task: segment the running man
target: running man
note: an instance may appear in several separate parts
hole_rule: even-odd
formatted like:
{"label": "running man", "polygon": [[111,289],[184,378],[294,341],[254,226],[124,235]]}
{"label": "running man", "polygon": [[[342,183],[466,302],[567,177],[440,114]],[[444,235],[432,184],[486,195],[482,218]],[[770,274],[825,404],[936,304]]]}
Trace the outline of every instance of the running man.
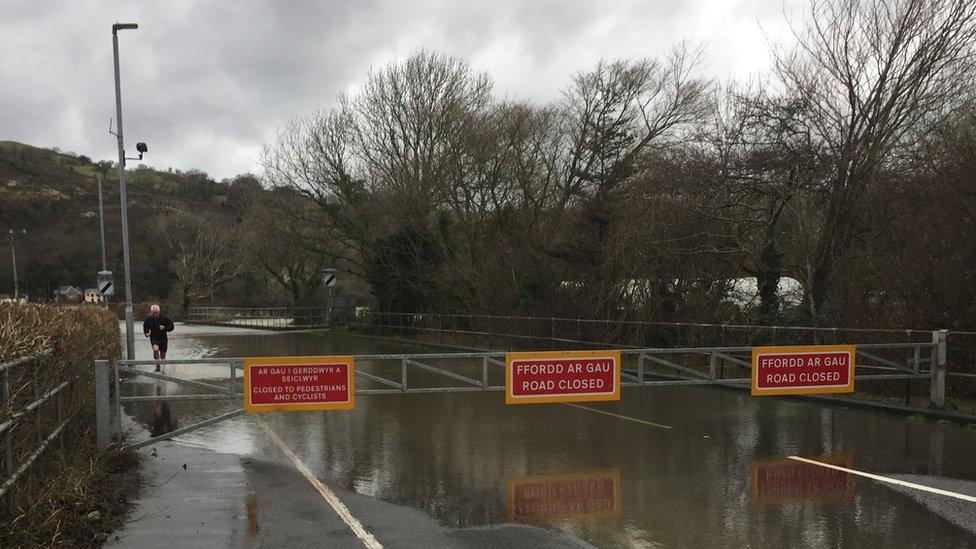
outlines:
{"label": "running man", "polygon": [[[154,359],[165,359],[167,350],[167,333],[173,331],[175,327],[172,321],[168,318],[160,314],[160,308],[158,304],[152,304],[150,316],[145,319],[143,326],[143,330],[146,337],[149,338],[152,346]],[[156,364],[156,371],[160,370],[159,364]]]}

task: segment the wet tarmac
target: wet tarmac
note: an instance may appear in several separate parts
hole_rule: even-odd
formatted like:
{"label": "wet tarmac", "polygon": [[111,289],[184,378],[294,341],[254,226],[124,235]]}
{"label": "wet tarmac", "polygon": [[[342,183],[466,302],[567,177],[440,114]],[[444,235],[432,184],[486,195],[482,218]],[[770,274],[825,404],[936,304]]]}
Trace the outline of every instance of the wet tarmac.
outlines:
{"label": "wet tarmac", "polygon": [[[567,405],[505,406],[503,393],[360,396],[353,411],[262,414],[269,428],[384,546],[523,546],[591,544],[602,547],[853,547],[882,544],[887,547],[976,547],[976,504],[788,459],[794,454],[843,467],[976,497],[976,429],[912,420],[903,416],[777,398],[753,399],[746,393],[728,389],[691,387],[624,388],[620,402]],[[209,501],[227,502],[234,509],[212,526],[206,546],[227,535],[227,545],[319,545],[328,540],[362,546],[253,417],[239,417],[195,431],[157,448],[157,455],[195,453],[205,462],[212,452],[240,469],[215,487]],[[170,357],[245,356],[430,352],[430,347],[322,334],[180,326],[172,336]],[[174,402],[127,408],[146,429],[159,434],[239,407],[239,403]],[[163,366],[173,376],[206,379],[227,376],[226,367]],[[186,390],[175,384],[143,378],[136,390],[141,394],[172,394]],[[153,536],[150,528],[146,539],[122,531],[122,545],[142,545]],[[202,487],[206,474],[186,485]]]}

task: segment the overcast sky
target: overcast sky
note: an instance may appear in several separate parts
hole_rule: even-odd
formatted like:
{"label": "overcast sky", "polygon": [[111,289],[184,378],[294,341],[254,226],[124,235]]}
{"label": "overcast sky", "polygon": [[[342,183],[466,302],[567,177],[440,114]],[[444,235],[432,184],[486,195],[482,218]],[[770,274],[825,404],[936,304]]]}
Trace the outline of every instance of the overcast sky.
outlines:
{"label": "overcast sky", "polygon": [[705,75],[722,80],[762,75],[769,67],[768,41],[788,37],[783,0],[425,1],[183,1],[145,2],[0,0],[0,138],[89,155],[96,159],[116,159],[115,139],[108,132],[109,118],[114,116],[111,34],[112,22],[137,22],[140,29],[120,32],[124,127],[127,149],[133,153],[136,141],[146,141],[151,149],[144,163],[157,168],[200,169],[219,179],[250,171],[258,174],[261,149],[289,119],[332,106],[338,93],[355,91],[370,70],[426,47],[468,59],[475,69],[488,72],[494,78],[496,96],[545,102],[558,99],[573,73],[590,68],[602,58],[657,57],[683,38],[705,44]]}

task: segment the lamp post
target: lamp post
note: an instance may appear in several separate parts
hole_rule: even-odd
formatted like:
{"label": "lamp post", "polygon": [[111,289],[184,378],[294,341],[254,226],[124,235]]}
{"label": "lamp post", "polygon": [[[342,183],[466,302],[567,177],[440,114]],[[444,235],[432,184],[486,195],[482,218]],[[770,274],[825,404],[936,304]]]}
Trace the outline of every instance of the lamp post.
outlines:
{"label": "lamp post", "polygon": [[[8,240],[10,244],[11,250],[13,272],[14,292],[14,301],[15,303],[19,302],[19,291],[18,276],[17,272],[15,248],[14,244],[18,233],[12,229],[8,229]],[[20,235],[26,235],[26,230],[21,228]]]}
{"label": "lamp post", "polygon": [[135,358],[133,314],[131,284],[131,278],[126,199],[125,164],[125,155],[123,137],[123,130],[118,41],[117,32],[120,30],[137,29],[138,25],[133,23],[125,24],[116,23],[112,25],[117,125],[116,132],[119,158],[118,167],[118,174],[120,189],[120,198],[123,250],[125,297],[126,344],[127,358],[131,360]]}

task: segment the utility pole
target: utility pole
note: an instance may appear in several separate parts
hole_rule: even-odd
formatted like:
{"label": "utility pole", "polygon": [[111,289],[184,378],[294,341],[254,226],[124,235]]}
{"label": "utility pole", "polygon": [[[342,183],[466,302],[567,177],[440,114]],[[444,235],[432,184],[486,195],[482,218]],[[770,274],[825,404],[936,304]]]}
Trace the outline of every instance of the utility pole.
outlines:
{"label": "utility pole", "polygon": [[133,310],[132,301],[130,260],[128,231],[125,168],[125,155],[123,137],[123,129],[118,41],[117,30],[138,29],[138,24],[121,24],[117,23],[112,25],[115,86],[117,126],[116,136],[117,136],[119,160],[118,165],[118,172],[120,191],[120,197],[125,287],[125,299],[126,343],[127,357],[130,361],[135,358]]}
{"label": "utility pole", "polygon": [[103,177],[103,173],[98,173],[97,178],[98,206],[99,205],[100,230],[101,238],[101,251],[102,269],[103,271],[107,270],[105,235],[104,208],[103,203],[103,196],[102,191]]}
{"label": "utility pole", "polygon": [[[15,303],[19,303],[19,288],[17,268],[16,266],[15,241],[17,233],[12,228],[8,232],[8,238],[11,248],[12,263],[13,271],[14,293],[14,299]],[[26,230],[22,229],[20,233],[21,235],[26,234]]]}
{"label": "utility pole", "polygon": [[[105,229],[104,212],[102,188],[104,173],[100,172],[97,175],[97,184],[99,211],[100,225],[101,247],[102,271],[103,272],[107,271],[106,246],[105,241]],[[102,296],[106,306],[109,307],[109,295]]]}

